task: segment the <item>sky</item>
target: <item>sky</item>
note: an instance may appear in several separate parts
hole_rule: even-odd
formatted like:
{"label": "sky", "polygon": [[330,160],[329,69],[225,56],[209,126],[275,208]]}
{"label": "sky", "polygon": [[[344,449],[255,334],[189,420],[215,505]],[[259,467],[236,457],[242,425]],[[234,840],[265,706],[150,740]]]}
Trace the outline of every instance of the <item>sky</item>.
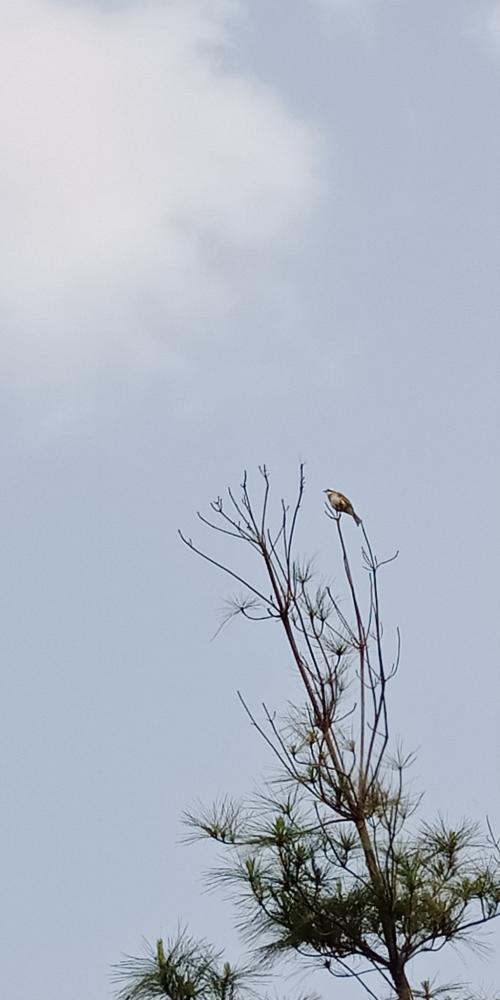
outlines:
{"label": "sky", "polygon": [[[423,815],[500,820],[498,797],[498,653],[500,464],[498,460],[500,301],[498,289],[500,5],[497,0],[20,0],[0,0],[1,128],[0,235],[1,673],[1,960],[3,989],[9,1000],[41,1000],[101,1000],[111,995],[110,965],[181,924],[227,948],[231,960],[242,953],[229,903],[204,891],[203,871],[214,859],[211,850],[184,846],[180,813],[198,799],[251,793],[271,760],[242,713],[235,691],[279,711],[298,692],[284,643],[276,633],[236,623],[211,642],[230,585],[180,545],[176,528],[213,547],[194,515],[247,470],[253,483],[265,461],[278,499],[294,491],[299,461],[306,462],[307,491],[299,543],[335,579],[340,571],[320,491],[333,486],[351,496],[380,555],[401,552],[383,581],[386,634],[402,628],[403,660],[392,694],[393,732],[418,756],[412,779],[425,793]],[[444,953],[421,966],[422,977],[469,981],[486,992],[500,983],[499,931],[489,929],[486,953]],[[346,527],[354,553],[359,545],[354,524]],[[321,996],[332,996],[332,982],[317,981]],[[275,988],[289,992],[302,983],[296,978]]]}

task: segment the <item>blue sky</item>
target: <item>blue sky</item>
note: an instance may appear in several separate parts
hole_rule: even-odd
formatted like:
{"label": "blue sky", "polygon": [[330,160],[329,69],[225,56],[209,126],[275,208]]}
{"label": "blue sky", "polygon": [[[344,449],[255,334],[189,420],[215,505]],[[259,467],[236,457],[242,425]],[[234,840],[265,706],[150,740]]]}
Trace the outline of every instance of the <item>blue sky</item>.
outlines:
{"label": "blue sky", "polygon": [[[0,309],[2,634],[2,978],[9,1000],[31,996],[35,975],[38,1000],[105,998],[110,994],[109,965],[182,922],[239,954],[230,911],[221,899],[200,892],[209,852],[180,846],[180,814],[195,799],[248,791],[270,761],[237,706],[236,688],[279,709],[296,690],[286,650],[275,635],[234,626],[210,643],[228,585],[180,547],[175,529],[195,530],[194,512],[264,460],[280,495],[293,487],[299,460],[306,461],[308,487],[301,541],[334,576],[338,571],[320,491],[331,485],[351,495],[379,552],[401,551],[384,584],[385,620],[403,629],[403,660],[393,695],[394,729],[409,749],[419,748],[414,784],[427,790],[424,814],[499,819],[497,770],[499,549],[498,377],[500,321],[498,279],[500,5],[494,0],[204,0],[140,3],[3,0],[0,55],[5,81],[0,108],[3,141]],[[442,955],[421,972],[492,989],[500,980],[497,932],[490,934],[491,954]]]}

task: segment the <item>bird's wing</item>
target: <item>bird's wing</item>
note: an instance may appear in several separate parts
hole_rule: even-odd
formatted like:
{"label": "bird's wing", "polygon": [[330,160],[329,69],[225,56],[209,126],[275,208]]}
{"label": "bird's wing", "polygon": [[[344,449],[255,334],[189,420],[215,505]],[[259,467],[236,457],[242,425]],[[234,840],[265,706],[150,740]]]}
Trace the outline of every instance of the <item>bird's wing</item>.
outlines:
{"label": "bird's wing", "polygon": [[338,501],[347,508],[348,507],[352,507],[352,505],[348,498],[343,494],[339,492],[337,492]]}

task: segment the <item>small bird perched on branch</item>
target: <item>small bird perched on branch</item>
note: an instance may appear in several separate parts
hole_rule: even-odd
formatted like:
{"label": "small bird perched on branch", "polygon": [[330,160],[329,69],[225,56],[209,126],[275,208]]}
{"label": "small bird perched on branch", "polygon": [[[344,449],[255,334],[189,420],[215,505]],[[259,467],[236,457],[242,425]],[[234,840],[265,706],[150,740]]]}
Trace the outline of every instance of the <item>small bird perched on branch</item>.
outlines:
{"label": "small bird perched on branch", "polygon": [[339,513],[346,513],[353,517],[358,526],[362,523],[361,519],[356,513],[349,499],[343,494],[335,490],[328,489],[324,491],[326,493],[328,502],[335,511]]}

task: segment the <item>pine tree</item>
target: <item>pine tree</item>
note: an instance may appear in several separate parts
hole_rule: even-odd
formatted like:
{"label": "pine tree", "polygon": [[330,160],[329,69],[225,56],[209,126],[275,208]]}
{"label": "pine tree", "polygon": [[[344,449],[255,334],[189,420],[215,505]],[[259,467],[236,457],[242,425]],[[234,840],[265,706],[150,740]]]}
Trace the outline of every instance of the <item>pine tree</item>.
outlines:
{"label": "pine tree", "polygon": [[[260,575],[250,581],[181,534],[185,545],[243,586],[243,596],[233,599],[227,617],[276,621],[281,625],[292,662],[303,684],[304,702],[279,720],[266,708],[261,722],[239,696],[250,721],[267,743],[276,760],[280,776],[249,804],[226,801],[186,818],[193,839],[210,838],[223,847],[225,862],[212,877],[235,891],[241,924],[261,969],[294,955],[320,967],[331,977],[356,979],[362,996],[403,1000],[458,997],[459,986],[414,981],[413,960],[469,938],[500,913],[500,857],[493,833],[465,820],[452,825],[439,818],[431,823],[419,819],[422,800],[409,792],[407,772],[413,758],[391,743],[387,692],[400,664],[400,641],[397,633],[394,654],[388,663],[380,606],[380,570],[393,559],[377,560],[362,521],[362,560],[369,589],[358,586],[344,535],[341,512],[325,508],[337,539],[350,610],[328,585],[317,580],[312,565],[295,556],[295,539],[305,486],[302,466],[297,498],[290,509],[283,501],[275,527],[269,526],[270,480],[266,467],[260,468],[263,490],[257,504],[250,495],[246,474],[239,495],[228,489],[227,504],[220,498],[211,504],[212,517],[198,516],[207,527],[253,549]],[[144,1000],[161,995],[176,1000],[240,1000],[254,984],[250,965],[234,970],[204,943],[196,944],[183,934],[143,959],[131,959],[119,966],[120,1000]],[[465,988],[459,995],[465,1000],[474,1000]]]}

